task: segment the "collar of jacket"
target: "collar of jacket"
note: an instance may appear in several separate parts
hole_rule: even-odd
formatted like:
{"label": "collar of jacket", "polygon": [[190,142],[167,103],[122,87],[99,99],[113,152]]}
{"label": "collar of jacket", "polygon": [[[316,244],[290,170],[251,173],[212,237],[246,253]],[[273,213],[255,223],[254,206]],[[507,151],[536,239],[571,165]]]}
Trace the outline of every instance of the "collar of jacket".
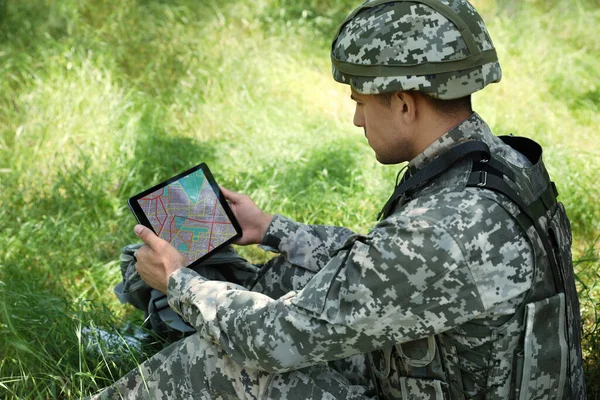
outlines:
{"label": "collar of jacket", "polygon": [[444,150],[449,148],[460,142],[471,140],[480,140],[491,146],[493,141],[491,130],[487,124],[477,113],[473,112],[469,117],[458,124],[445,133],[438,139],[429,145],[425,150],[410,161],[408,165],[408,171],[414,171],[421,168],[434,158]]}

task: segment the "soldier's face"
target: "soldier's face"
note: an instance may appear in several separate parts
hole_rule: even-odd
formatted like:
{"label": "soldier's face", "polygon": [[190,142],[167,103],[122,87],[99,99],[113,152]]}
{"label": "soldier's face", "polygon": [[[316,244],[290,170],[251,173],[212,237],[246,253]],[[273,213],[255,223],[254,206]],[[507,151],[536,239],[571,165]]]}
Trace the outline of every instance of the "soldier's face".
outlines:
{"label": "soldier's face", "polygon": [[356,108],[353,122],[355,126],[363,128],[366,137],[370,146],[374,151],[378,161],[383,164],[394,164],[410,160],[412,147],[410,139],[412,135],[411,127],[407,125],[402,117],[402,106],[400,98],[393,97],[390,104],[385,104],[375,95],[364,95],[352,90],[351,98],[356,102]]}

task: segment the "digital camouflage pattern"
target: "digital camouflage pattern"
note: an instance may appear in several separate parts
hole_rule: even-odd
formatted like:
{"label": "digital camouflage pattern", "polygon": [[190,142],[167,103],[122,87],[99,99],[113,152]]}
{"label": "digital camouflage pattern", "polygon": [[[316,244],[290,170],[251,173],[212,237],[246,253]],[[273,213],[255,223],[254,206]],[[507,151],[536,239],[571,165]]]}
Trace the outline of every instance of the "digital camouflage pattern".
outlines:
{"label": "digital camouflage pattern", "polygon": [[[402,197],[391,212],[365,236],[343,228],[305,225],[276,215],[262,242],[281,253],[259,270],[253,283],[243,285],[213,280],[186,268],[170,275],[168,300],[172,308],[197,329],[197,333],[163,350],[96,397],[100,398],[301,399],[366,399],[380,396],[387,399],[585,399],[577,327],[578,305],[555,291],[547,255],[534,227],[523,230],[518,207],[500,194],[480,188],[465,188],[473,163],[465,158],[426,185]],[[501,79],[501,70],[484,24],[468,2],[460,0],[381,1],[366,1],[342,26],[332,48],[334,78],[365,95],[414,89],[440,99],[460,98]],[[467,140],[481,140],[489,146],[494,158],[515,174],[514,187],[528,204],[550,183],[542,162],[535,164],[494,136],[477,114],[472,114],[409,163],[408,174],[426,166],[431,160],[455,144]],[[561,259],[568,271],[570,232],[563,208],[557,208],[558,217],[542,216],[541,226],[557,230]],[[572,270],[564,285],[574,286]]]}
{"label": "digital camouflage pattern", "polygon": [[[439,99],[455,99],[474,93],[491,83],[500,81],[502,73],[491,39],[481,18],[474,8],[466,0],[416,1],[391,1],[371,0],[364,3],[360,11],[342,25],[332,47],[333,76],[336,81],[351,85],[358,93],[369,94],[415,90]],[[458,28],[456,23],[464,25]]]}
{"label": "digital camouflage pattern", "polygon": [[[554,294],[548,261],[534,230],[524,234],[517,221],[518,209],[501,195],[482,189],[464,188],[471,168],[470,161],[459,162],[433,182],[401,200],[392,214],[376,225],[368,235],[355,234],[344,228],[304,225],[276,215],[262,242],[282,253],[259,271],[256,284],[248,288],[227,282],[210,281],[190,269],[178,270],[169,279],[169,304],[199,332],[162,351],[99,396],[99,398],[145,398],[191,398],[356,399],[373,398],[375,394],[364,354],[368,354],[384,398],[407,399],[520,398],[573,398],[565,387],[566,355],[577,350],[564,347],[565,322],[558,310],[565,305],[564,296]],[[542,183],[546,172],[495,137],[476,113],[441,137],[409,164],[412,169],[422,168],[431,159],[455,143],[471,139],[484,140],[496,157],[524,178],[517,181]]]}

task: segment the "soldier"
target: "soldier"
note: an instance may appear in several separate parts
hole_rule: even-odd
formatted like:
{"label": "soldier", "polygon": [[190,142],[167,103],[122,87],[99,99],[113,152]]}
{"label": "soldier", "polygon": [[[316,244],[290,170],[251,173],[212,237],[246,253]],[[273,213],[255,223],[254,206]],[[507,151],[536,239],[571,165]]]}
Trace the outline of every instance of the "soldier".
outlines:
{"label": "soldier", "polygon": [[555,202],[556,192],[541,161],[541,148],[532,140],[492,136],[489,126],[471,108],[470,95],[501,78],[501,69],[490,37],[477,11],[465,0],[431,0],[391,1],[371,0],[358,7],[343,23],[332,45],[333,78],[351,86],[351,97],[356,101],[355,125],[361,127],[379,162],[389,165],[409,161],[406,173],[382,211],[380,222],[365,236],[341,227],[302,225],[282,216],[265,214],[247,196],[222,189],[243,229],[240,245],[263,243],[282,254],[265,264],[248,287],[226,282],[209,280],[189,269],[181,268],[181,256],[174,248],[140,225],[134,231],[147,244],[137,251],[137,270],[149,285],[168,294],[169,305],[196,329],[197,333],[169,346],[100,394],[99,398],[124,398],[415,399],[585,399],[579,333],[579,312],[570,259],[570,230],[562,204]]}

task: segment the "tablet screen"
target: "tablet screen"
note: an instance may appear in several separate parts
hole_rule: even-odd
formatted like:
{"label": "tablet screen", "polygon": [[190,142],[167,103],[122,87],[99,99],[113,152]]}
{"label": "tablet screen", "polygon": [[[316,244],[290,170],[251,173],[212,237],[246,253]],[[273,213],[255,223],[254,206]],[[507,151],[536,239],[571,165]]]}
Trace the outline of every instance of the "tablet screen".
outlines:
{"label": "tablet screen", "polygon": [[132,207],[140,223],[144,224],[144,218],[140,218],[136,210],[141,212],[156,234],[173,245],[185,258],[186,266],[203,258],[215,249],[230,242],[237,237],[241,231],[210,172],[205,164],[201,164],[130,199],[130,205],[139,207]]}

